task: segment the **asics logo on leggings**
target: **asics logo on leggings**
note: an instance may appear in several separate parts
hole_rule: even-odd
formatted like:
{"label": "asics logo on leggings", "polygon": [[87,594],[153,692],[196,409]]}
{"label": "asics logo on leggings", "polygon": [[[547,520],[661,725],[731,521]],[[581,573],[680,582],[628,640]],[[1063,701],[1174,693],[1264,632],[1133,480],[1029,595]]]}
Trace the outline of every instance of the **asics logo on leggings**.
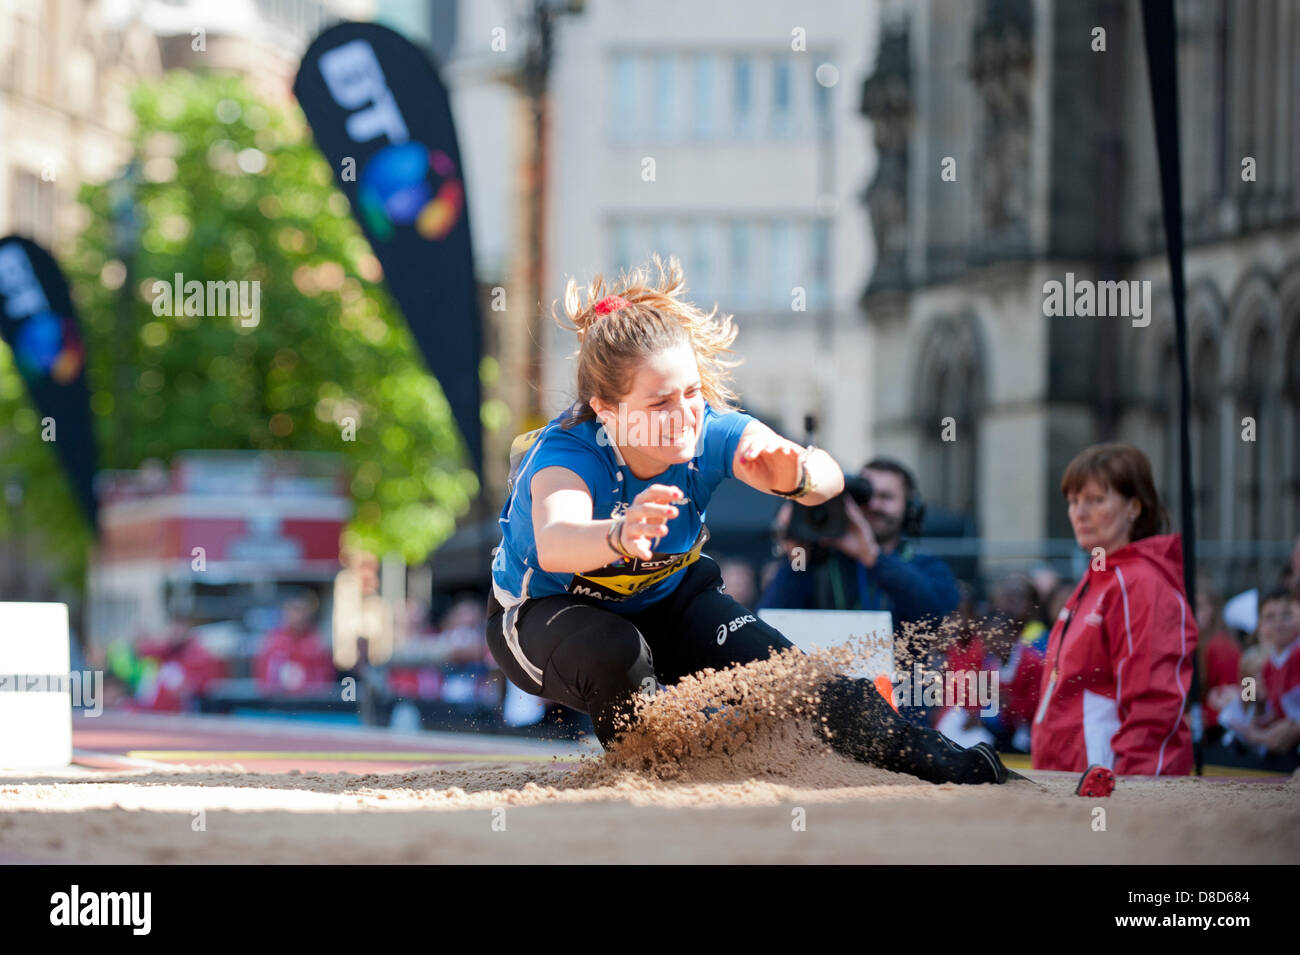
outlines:
{"label": "asics logo on leggings", "polygon": [[724,643],[729,632],[734,632],[740,627],[750,622],[755,622],[756,618],[751,614],[746,614],[732,620],[728,623],[720,624],[717,631],[717,642],[720,646]]}

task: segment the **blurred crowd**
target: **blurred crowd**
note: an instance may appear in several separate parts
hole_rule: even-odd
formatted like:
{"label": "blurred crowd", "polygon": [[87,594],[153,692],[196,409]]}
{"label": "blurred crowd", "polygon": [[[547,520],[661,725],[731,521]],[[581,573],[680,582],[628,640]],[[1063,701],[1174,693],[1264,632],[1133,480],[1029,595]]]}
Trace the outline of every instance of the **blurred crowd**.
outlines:
{"label": "blurred crowd", "polygon": [[405,639],[387,659],[376,665],[366,638],[358,639],[353,667],[337,668],[333,649],[320,624],[320,600],[313,591],[303,590],[283,601],[275,615],[277,622],[260,634],[253,634],[235,643],[214,637],[188,619],[175,619],[164,632],[111,643],[104,654],[107,704],[128,710],[170,712],[213,710],[254,702],[289,711],[355,703],[365,723],[387,723],[396,702],[440,702],[499,710],[504,690],[484,640],[483,601],[473,596],[456,599],[434,624],[427,601],[407,600]]}
{"label": "blurred crowd", "polygon": [[[1287,771],[1297,764],[1294,725],[1300,721],[1300,537],[1296,538],[1294,555],[1269,587],[1245,592],[1233,598],[1239,611],[1225,620],[1223,596],[1208,576],[1199,575],[1196,594],[1196,622],[1199,635],[1196,653],[1206,763]],[[1044,655],[1052,622],[1059,619],[1073,587],[1045,568],[1033,574],[1008,574],[994,586],[987,606],[976,606],[969,587],[962,583],[963,599],[954,617],[961,633],[945,653],[944,670],[958,672],[995,668],[1000,673],[1000,706],[997,715],[981,718],[978,704],[944,710],[935,721],[936,727],[960,742],[987,739],[1003,751],[1029,752],[1031,726],[1039,701]]]}
{"label": "blurred crowd", "polygon": [[134,640],[119,640],[108,645],[105,663],[119,705],[128,709],[174,712],[199,709],[204,697],[234,678],[252,681],[258,693],[265,696],[299,696],[334,690],[338,678],[331,649],[317,627],[319,600],[313,592],[305,590],[282,602],[276,624],[251,640],[251,654],[216,649],[190,618],[176,618],[162,634],[145,634]]}
{"label": "blurred crowd", "polygon": [[[274,624],[246,644],[246,653],[219,652],[189,620],[177,620],[163,633],[111,644],[106,652],[107,704],[133,709],[172,712],[209,709],[225,695],[294,705],[340,703],[352,676],[357,708],[365,724],[398,725],[397,706],[417,728],[419,706],[437,704],[484,716],[511,711],[509,688],[485,642],[485,599],[477,594],[461,594],[435,620],[427,601],[407,600],[405,637],[383,663],[372,662],[365,639],[359,639],[354,666],[336,668],[333,650],[320,625],[321,608],[316,593],[305,589],[282,601]],[[1297,536],[1291,559],[1266,586],[1225,599],[1207,575],[1198,578],[1195,615],[1198,637],[1195,653],[1206,763],[1284,771],[1300,763],[1300,650],[1300,540]],[[964,746],[987,740],[1003,752],[1030,752],[1033,727],[1042,692],[1049,638],[1077,588],[1046,565],[994,579],[982,599],[971,582],[953,579],[955,609],[945,615],[934,614],[922,629],[926,643],[905,650],[930,674],[953,674],[955,684],[978,672],[997,673],[997,704],[991,713],[972,691],[964,705],[899,706],[900,714],[936,728]],[[789,588],[778,579],[789,567],[789,554],[758,567],[739,557],[718,556],[726,592],[750,609],[779,605]],[[532,699],[521,709],[516,699],[511,726],[537,722],[560,705]],[[860,595],[851,606],[870,605]]]}

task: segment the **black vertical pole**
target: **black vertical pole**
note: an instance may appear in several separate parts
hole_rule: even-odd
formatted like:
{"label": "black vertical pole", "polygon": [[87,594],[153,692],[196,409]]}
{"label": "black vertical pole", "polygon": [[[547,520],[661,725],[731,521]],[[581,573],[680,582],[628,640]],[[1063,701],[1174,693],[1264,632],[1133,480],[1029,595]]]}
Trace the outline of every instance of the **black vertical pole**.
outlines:
{"label": "black vertical pole", "polygon": [[[1185,588],[1190,612],[1194,613],[1196,604],[1196,544],[1189,427],[1190,390],[1186,322],[1186,301],[1179,143],[1177,72],[1177,36],[1172,0],[1143,0],[1142,6],[1149,81],[1153,110],[1161,184],[1163,215],[1170,272],[1180,384],[1179,404],[1180,416],[1181,519],[1183,536]],[[1202,735],[1199,668],[1194,667],[1189,699],[1192,718],[1194,756],[1197,775],[1203,773]]]}

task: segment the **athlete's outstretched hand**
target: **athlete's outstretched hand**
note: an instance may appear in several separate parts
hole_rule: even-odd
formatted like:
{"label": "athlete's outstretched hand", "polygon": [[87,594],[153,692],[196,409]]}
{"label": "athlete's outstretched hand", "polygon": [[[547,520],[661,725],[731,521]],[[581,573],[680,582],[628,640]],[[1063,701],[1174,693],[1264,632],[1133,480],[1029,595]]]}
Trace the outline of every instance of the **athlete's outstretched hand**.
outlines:
{"label": "athlete's outstretched hand", "polygon": [[783,438],[770,431],[760,431],[752,437],[744,435],[739,442],[733,468],[735,477],[752,486],[760,489],[786,491],[794,490],[799,480],[799,468],[798,459],[804,448],[796,443]]}
{"label": "athlete's outstretched hand", "polygon": [[652,484],[635,497],[624,515],[626,519],[622,529],[622,545],[642,559],[651,559],[655,542],[668,534],[668,521],[678,516],[679,510],[673,503],[685,497],[684,492],[676,486],[660,484]]}

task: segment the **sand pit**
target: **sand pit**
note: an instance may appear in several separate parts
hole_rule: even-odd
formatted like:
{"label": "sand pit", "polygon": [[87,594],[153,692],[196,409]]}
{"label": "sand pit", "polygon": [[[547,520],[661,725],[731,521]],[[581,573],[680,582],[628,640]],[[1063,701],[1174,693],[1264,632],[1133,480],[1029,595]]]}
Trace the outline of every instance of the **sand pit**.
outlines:
{"label": "sand pit", "polygon": [[[481,763],[384,773],[255,773],[243,767],[193,767],[120,773],[0,774],[0,861],[189,863],[580,862],[888,862],[1300,863],[1300,777],[1252,780],[1207,777],[1172,779],[1123,778],[1111,799],[1086,801],[1073,795],[1073,775],[1032,773],[1034,782],[994,786],[934,785],[849,760],[833,753],[812,729],[816,681],[844,658],[774,659],[723,673],[703,673],[642,704],[638,733],[624,745],[578,764]],[[1106,808],[1105,830],[1097,830],[1097,806]],[[726,702],[726,710],[706,715],[700,709]]]}
{"label": "sand pit", "polygon": [[[733,782],[666,782],[631,773],[596,787],[574,787],[568,770],[498,766],[365,775],[260,774],[226,771],[139,772],[102,778],[0,779],[0,856],[6,861],[126,863],[643,862],[730,861],[941,863],[977,862],[1220,863],[1294,863],[1300,860],[1300,782],[1234,782],[1207,778],[1168,780],[1125,779],[1106,802],[1077,799],[1070,778],[1038,776],[1044,787],[932,785],[850,763],[833,754],[808,770],[816,785],[759,778]],[[1107,808],[1106,831],[1093,831],[1092,808]],[[800,808],[807,828],[793,828]]]}

